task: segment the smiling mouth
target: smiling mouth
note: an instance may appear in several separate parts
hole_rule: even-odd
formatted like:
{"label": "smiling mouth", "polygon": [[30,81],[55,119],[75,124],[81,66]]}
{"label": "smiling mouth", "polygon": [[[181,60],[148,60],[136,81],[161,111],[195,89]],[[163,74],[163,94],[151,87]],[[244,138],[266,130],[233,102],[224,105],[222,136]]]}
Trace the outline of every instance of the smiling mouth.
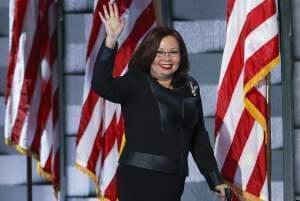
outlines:
{"label": "smiling mouth", "polygon": [[164,69],[168,70],[172,68],[172,65],[170,64],[166,64],[164,65],[160,65],[161,68]]}

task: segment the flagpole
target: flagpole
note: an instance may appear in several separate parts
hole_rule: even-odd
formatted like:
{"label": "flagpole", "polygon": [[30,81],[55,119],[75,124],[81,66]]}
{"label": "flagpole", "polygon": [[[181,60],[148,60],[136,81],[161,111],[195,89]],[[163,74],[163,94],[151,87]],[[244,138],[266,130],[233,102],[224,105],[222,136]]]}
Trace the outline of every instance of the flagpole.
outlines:
{"label": "flagpole", "polygon": [[271,89],[271,83],[270,72],[266,77],[267,102],[267,111],[268,115],[267,122],[267,139],[266,143],[267,153],[266,152],[267,158],[267,173],[268,189],[269,201],[272,201],[271,182],[271,170],[272,172],[271,165],[272,161],[271,148],[271,103],[270,99]]}
{"label": "flagpole", "polygon": [[65,164],[65,131],[64,122],[65,118],[63,106],[64,106],[64,99],[62,93],[63,95],[64,87],[64,81],[63,70],[64,64],[63,60],[64,56],[63,52],[64,46],[64,19],[63,8],[64,8],[62,0],[57,0],[58,2],[58,19],[57,23],[58,37],[58,65],[59,67],[57,72],[59,92],[59,120],[58,118],[59,124],[59,162],[60,166],[59,164],[60,185],[59,183],[60,188],[59,197],[58,201],[65,201],[66,191]]}
{"label": "flagpole", "polygon": [[280,32],[280,50],[282,73],[282,97],[284,97],[282,100],[282,107],[283,145],[283,184],[284,200],[295,200],[295,168],[294,137],[293,124],[294,120],[293,115],[293,84],[292,80],[293,74],[292,43],[293,39],[292,28],[292,13],[291,0],[278,0]]}
{"label": "flagpole", "polygon": [[26,163],[27,169],[26,167],[27,171],[27,201],[32,201],[32,160],[31,156],[26,156]]}
{"label": "flagpole", "polygon": [[161,0],[154,0],[153,3],[154,3],[155,13],[158,25],[162,25],[171,27],[172,25],[171,14],[171,1],[169,0],[159,1]]}

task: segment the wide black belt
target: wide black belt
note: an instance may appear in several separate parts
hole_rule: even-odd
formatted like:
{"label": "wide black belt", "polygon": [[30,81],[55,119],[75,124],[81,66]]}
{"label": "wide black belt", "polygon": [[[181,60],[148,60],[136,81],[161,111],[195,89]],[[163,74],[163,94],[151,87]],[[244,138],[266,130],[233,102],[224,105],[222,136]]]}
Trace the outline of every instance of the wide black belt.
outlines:
{"label": "wide black belt", "polygon": [[141,168],[168,173],[182,175],[186,176],[187,174],[187,169],[186,164],[179,160],[180,159],[175,159],[164,156],[156,155],[147,153],[139,152],[132,152],[126,151],[124,150],[119,161],[120,164],[123,164]]}

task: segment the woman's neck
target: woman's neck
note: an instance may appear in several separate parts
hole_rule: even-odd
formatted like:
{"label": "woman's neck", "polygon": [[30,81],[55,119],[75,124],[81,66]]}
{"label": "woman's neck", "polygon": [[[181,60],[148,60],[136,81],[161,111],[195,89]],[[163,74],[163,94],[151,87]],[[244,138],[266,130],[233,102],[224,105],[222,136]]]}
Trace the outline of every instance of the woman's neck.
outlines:
{"label": "woman's neck", "polygon": [[166,88],[173,89],[172,85],[171,84],[172,79],[171,81],[171,79],[165,80],[161,80],[157,79],[157,82],[161,85]]}

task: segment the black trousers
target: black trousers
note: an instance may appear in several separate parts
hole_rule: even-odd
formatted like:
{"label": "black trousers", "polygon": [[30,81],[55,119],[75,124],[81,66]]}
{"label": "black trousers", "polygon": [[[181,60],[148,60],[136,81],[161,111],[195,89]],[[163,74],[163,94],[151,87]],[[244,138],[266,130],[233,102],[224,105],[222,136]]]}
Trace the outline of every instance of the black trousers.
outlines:
{"label": "black trousers", "polygon": [[181,196],[183,192],[185,180],[185,176],[181,176],[155,171],[145,169],[131,166],[123,165],[119,165],[117,172],[117,184],[119,201],[180,201]]}

